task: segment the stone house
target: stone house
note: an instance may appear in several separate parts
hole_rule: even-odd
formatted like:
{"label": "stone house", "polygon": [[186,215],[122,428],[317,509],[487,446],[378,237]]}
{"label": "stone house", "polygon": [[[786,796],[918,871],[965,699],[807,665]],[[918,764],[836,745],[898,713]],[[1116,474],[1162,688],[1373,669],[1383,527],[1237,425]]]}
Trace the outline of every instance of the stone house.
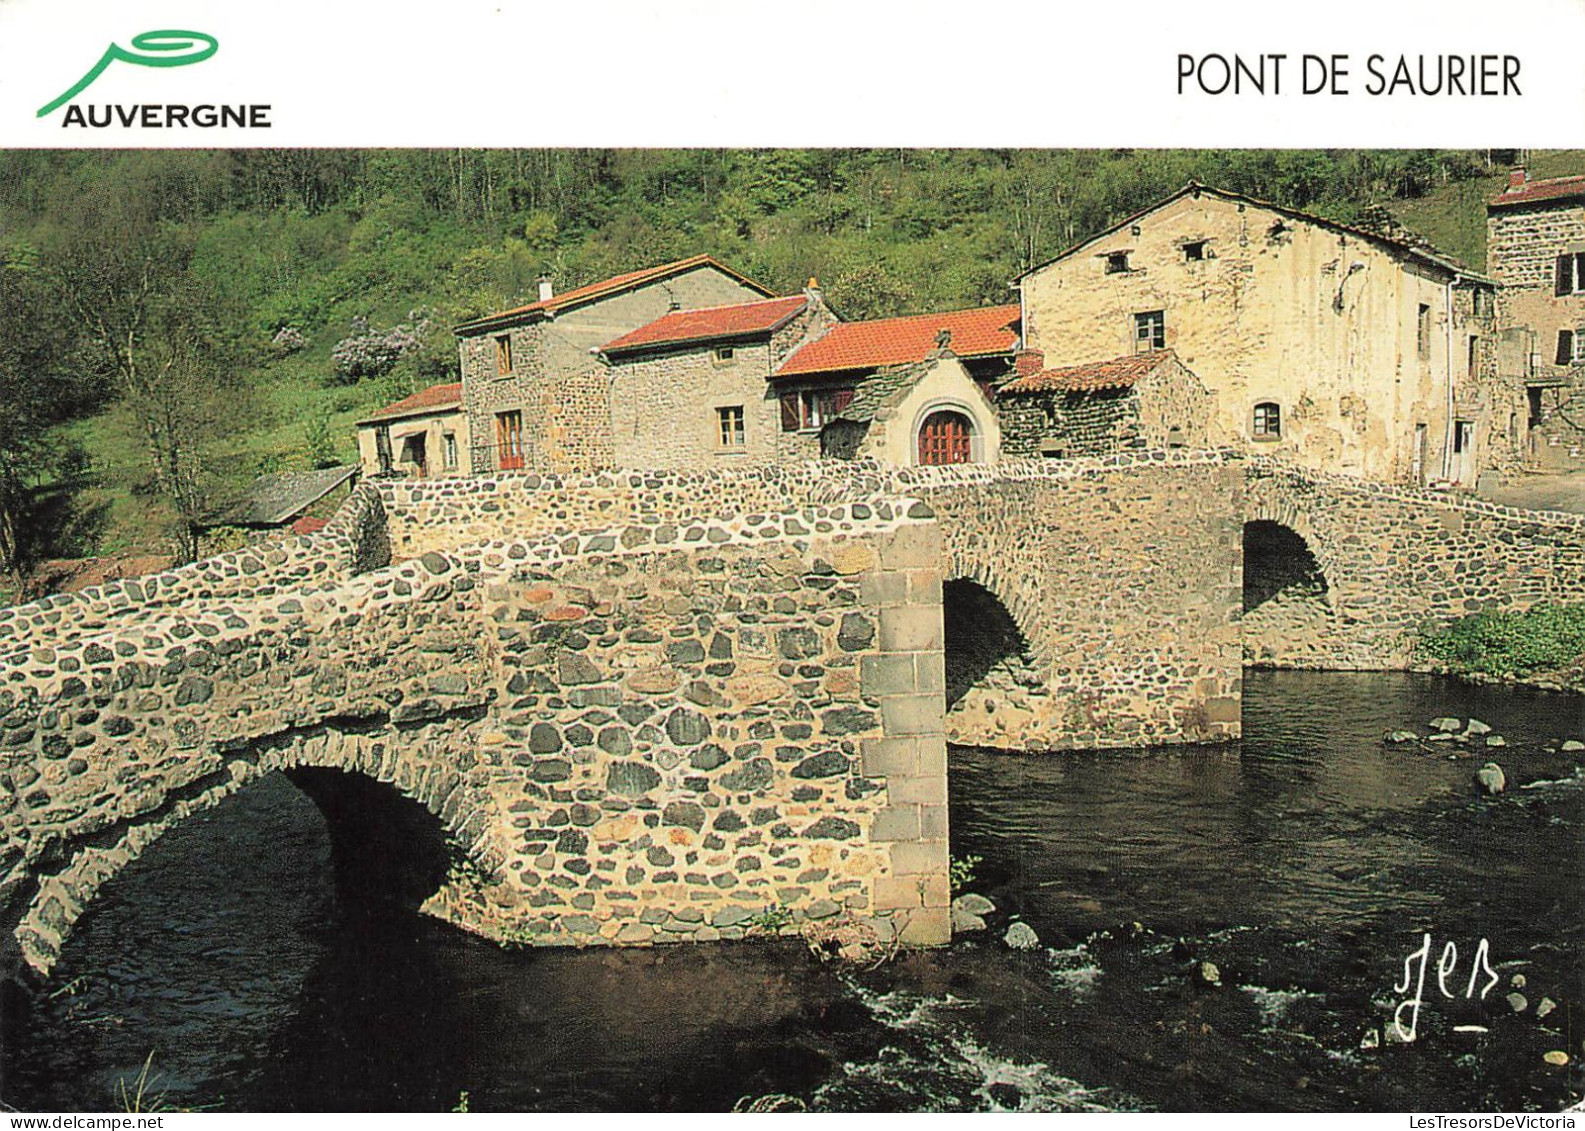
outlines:
{"label": "stone house", "polygon": [[1002,453],[1002,426],[991,398],[966,364],[943,344],[919,362],[885,368],[863,380],[848,403],[820,431],[821,455],[826,458],[849,459],[871,458],[897,465],[933,465],[997,462]]}
{"label": "stone house", "polygon": [[1059,370],[1149,351],[1170,350],[1211,394],[1207,441],[1285,457],[1313,467],[1387,481],[1450,481],[1469,486],[1486,467],[1510,465],[1516,457],[1522,392],[1497,372],[1495,282],[1410,239],[1347,225],[1193,183],[1020,277],[1024,344]]}
{"label": "stone house", "polygon": [[805,342],[824,333],[837,321],[811,279],[811,286],[801,295],[671,312],[605,344],[600,352],[609,365],[613,462],[620,467],[681,468],[776,462],[799,457],[799,452],[783,442],[782,405],[770,382],[778,367]]}
{"label": "stone house", "polygon": [[1017,357],[1015,378],[996,389],[1004,456],[1058,458],[1098,455],[1128,449],[1207,446],[1211,398],[1196,376],[1182,365],[1172,350],[1153,350],[1089,364],[1056,369],[1043,368],[1041,354],[1031,350]]}
{"label": "stone house", "polygon": [[548,280],[541,280],[539,301],[467,322],[454,328],[459,340],[463,404],[472,440],[465,464],[473,474],[524,468],[560,472],[585,472],[614,465],[610,367],[600,355],[599,348],[674,311],[748,303],[773,297],[773,292],[702,254],[685,259],[621,275],[556,295]]}
{"label": "stone house", "polygon": [[1507,333],[1525,389],[1525,448],[1531,463],[1545,467],[1585,465],[1585,308],[1585,175],[1532,181],[1523,167],[1512,170],[1507,188],[1487,203],[1488,270],[1503,287],[1498,300],[1504,326],[1515,327]]}
{"label": "stone house", "polygon": [[[946,347],[969,378],[987,391],[1009,372],[1019,344],[1019,307],[1015,304],[838,323],[794,352],[777,370],[771,382],[781,406],[782,450],[786,459],[814,459],[829,445],[821,433],[826,424],[848,409],[861,388],[884,370],[922,363]],[[909,448],[916,436],[898,450]],[[912,455],[898,462],[914,462]]]}
{"label": "stone house", "polygon": [[462,383],[437,384],[380,409],[357,422],[359,462],[364,476],[445,477],[467,474],[470,427],[463,401]]}

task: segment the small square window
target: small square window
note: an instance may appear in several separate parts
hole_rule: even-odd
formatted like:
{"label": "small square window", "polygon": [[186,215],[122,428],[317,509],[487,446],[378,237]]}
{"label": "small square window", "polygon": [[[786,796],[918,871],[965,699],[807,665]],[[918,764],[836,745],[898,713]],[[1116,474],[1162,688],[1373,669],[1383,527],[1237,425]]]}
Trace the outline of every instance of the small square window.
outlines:
{"label": "small square window", "polygon": [[1109,253],[1106,257],[1105,274],[1125,273],[1130,270],[1129,261],[1129,253],[1125,251]]}
{"label": "small square window", "polygon": [[1165,326],[1164,311],[1158,310],[1134,314],[1134,332],[1136,352],[1143,352],[1165,348]]}
{"label": "small square window", "polygon": [[744,408],[740,405],[716,408],[718,428],[718,440],[720,448],[729,449],[743,448],[746,444]]}
{"label": "small square window", "polygon": [[1254,405],[1252,434],[1255,439],[1278,439],[1281,435],[1281,417],[1280,406],[1275,402],[1261,402]]}
{"label": "small square window", "polygon": [[512,347],[510,335],[501,335],[494,338],[497,375],[507,375],[513,372]]}
{"label": "small square window", "polygon": [[1183,252],[1185,261],[1203,261],[1206,257],[1206,240],[1188,242],[1183,245]]}
{"label": "small square window", "polygon": [[726,362],[731,360],[734,356],[734,348],[730,346],[722,346],[714,349],[713,356],[714,360],[718,362]]}

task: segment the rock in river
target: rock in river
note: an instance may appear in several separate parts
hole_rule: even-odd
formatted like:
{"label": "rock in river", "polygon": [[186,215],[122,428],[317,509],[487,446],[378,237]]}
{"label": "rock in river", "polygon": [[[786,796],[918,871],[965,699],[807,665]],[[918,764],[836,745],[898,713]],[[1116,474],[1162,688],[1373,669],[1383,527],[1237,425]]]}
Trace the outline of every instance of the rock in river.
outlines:
{"label": "rock in river", "polygon": [[1430,728],[1437,731],[1450,733],[1457,731],[1462,727],[1459,719],[1450,717],[1438,717],[1430,721]]}
{"label": "rock in river", "polygon": [[958,897],[952,901],[952,908],[976,916],[982,916],[992,913],[996,910],[994,903],[987,898],[976,893],[967,893]]}
{"label": "rock in river", "polygon": [[1032,950],[1039,946],[1039,938],[1033,928],[1021,921],[1010,923],[1002,939],[1004,944],[1015,950]]}
{"label": "rock in river", "polygon": [[1496,762],[1487,762],[1476,772],[1475,777],[1478,785],[1483,792],[1490,795],[1494,795],[1502,793],[1506,787],[1506,780],[1504,772]]}

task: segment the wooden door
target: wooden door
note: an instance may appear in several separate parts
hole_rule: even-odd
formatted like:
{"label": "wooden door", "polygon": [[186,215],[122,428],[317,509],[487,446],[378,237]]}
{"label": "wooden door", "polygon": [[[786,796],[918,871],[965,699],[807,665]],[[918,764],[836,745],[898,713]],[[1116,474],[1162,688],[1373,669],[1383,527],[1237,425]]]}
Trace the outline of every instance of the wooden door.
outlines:
{"label": "wooden door", "polygon": [[923,465],[946,465],[972,462],[972,425],[964,414],[947,409],[930,414],[923,423],[918,437],[918,462]]}

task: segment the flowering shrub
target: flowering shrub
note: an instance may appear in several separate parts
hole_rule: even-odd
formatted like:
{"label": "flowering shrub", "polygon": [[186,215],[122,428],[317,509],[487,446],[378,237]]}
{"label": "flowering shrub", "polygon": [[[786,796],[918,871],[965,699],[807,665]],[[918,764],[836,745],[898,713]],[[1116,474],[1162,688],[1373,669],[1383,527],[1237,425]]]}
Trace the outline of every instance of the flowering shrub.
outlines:
{"label": "flowering shrub", "polygon": [[281,326],[272,339],[272,344],[281,354],[293,354],[307,347],[307,339],[297,327],[291,325]]}
{"label": "flowering shrub", "polygon": [[380,330],[373,328],[366,317],[353,318],[352,334],[338,342],[332,349],[331,357],[336,377],[345,382],[388,374],[402,357],[421,349],[431,324],[423,311],[412,311],[409,316],[411,321]]}

